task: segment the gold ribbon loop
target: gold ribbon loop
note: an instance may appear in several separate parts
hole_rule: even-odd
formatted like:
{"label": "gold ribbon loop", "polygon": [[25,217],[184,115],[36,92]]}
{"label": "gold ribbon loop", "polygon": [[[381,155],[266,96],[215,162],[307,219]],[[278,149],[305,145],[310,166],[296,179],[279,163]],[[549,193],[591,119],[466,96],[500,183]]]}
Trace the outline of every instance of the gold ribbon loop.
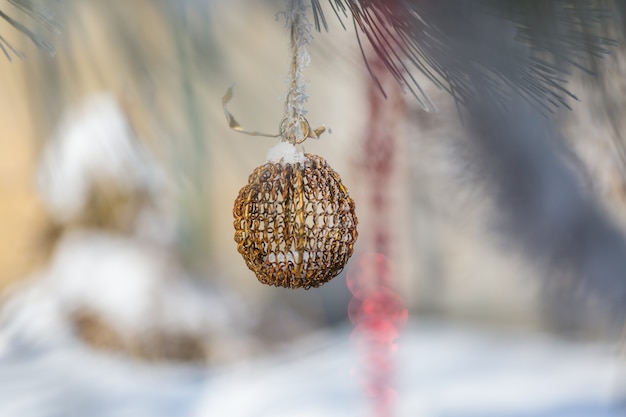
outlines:
{"label": "gold ribbon loop", "polygon": [[[234,86],[230,86],[222,99],[223,108],[229,127],[233,130],[247,135],[261,137],[273,137],[271,138],[281,137],[286,141],[296,144],[302,143],[308,138],[318,139],[321,134],[325,132],[326,128],[322,126],[312,130],[309,123],[303,115],[298,116],[295,122],[293,121],[290,123],[288,119],[283,119],[280,125],[278,134],[271,134],[255,131],[251,131],[245,130],[228,110],[227,105],[234,96]],[[300,123],[300,130],[302,134],[296,138],[293,132],[296,123]]]}
{"label": "gold ribbon loop", "polygon": [[222,98],[223,109],[228,123],[230,128],[236,131],[247,135],[254,136],[267,137],[271,137],[275,138],[281,136],[278,134],[269,134],[256,131],[249,131],[245,130],[228,110],[227,107],[228,102],[232,99],[233,95],[234,86],[231,86]]}

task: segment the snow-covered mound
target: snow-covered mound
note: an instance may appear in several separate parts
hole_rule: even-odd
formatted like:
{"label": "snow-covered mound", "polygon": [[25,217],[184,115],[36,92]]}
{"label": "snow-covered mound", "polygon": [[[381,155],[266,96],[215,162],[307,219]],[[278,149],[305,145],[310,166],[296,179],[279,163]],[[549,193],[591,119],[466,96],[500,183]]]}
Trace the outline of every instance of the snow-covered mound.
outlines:
{"label": "snow-covered mound", "polygon": [[51,256],[47,265],[29,279],[19,283],[4,296],[0,308],[0,351],[11,351],[16,346],[45,349],[68,344],[80,339],[99,347],[125,352],[150,359],[218,360],[238,355],[237,321],[242,305],[233,295],[190,279],[180,265],[174,251],[175,213],[168,211],[169,183],[159,166],[135,136],[128,122],[126,114],[114,96],[103,93],[88,98],[66,114],[55,133],[42,152],[38,181],[40,192],[58,233],[58,238],[50,243]]}

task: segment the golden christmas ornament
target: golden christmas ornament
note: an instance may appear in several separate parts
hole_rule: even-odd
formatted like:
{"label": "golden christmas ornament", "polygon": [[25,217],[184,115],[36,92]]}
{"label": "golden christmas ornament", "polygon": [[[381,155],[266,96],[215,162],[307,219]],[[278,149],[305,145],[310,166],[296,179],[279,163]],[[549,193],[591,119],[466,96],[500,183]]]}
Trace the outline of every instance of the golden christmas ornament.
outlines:
{"label": "golden christmas ornament", "polygon": [[304,116],[304,105],[306,101],[305,84],[302,70],[309,60],[306,48],[312,37],[306,15],[307,6],[303,0],[286,0],[288,7],[284,13],[291,36],[291,58],[290,83],[285,102],[285,114],[277,135],[245,130],[225,107],[233,95],[232,86],[221,100],[230,129],[253,136],[282,137],[281,141],[270,150],[266,164],[256,168],[249,177],[248,184],[240,190],[233,209],[235,233],[235,241],[247,265],[256,275],[259,281],[265,284],[290,288],[305,288],[318,287],[339,274],[352,254],[357,235],[357,219],[354,212],[355,206],[337,173],[319,156],[298,152],[295,146],[310,138],[318,138],[325,130],[324,126],[313,130]]}
{"label": "golden christmas ornament", "polygon": [[[234,211],[235,241],[248,266],[256,275],[259,281],[266,284],[291,288],[306,288],[317,287],[332,279],[341,272],[353,252],[353,246],[357,236],[357,220],[354,210],[354,203],[336,172],[319,156],[308,154],[301,154],[300,161],[285,162],[285,158],[280,162],[269,162],[255,169],[249,178],[248,184],[242,188],[235,202]],[[294,146],[284,142],[279,145]]]}

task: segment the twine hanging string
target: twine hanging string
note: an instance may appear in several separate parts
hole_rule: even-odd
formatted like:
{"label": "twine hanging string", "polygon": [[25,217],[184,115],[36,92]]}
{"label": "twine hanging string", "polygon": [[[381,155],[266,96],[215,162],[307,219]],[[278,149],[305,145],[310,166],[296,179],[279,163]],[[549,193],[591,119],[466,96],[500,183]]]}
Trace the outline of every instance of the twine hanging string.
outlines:
{"label": "twine hanging string", "polygon": [[311,26],[306,15],[307,7],[303,0],[286,0],[286,11],[277,14],[277,18],[284,14],[286,21],[285,27],[289,28],[290,38],[291,64],[289,74],[289,88],[285,100],[284,115],[279,127],[279,134],[269,134],[256,131],[250,131],[243,128],[227,108],[228,102],[232,99],[234,86],[230,87],[222,98],[223,109],[230,128],[241,133],[252,136],[273,137],[281,137],[281,140],[294,144],[299,144],[310,138],[317,139],[327,129],[323,126],[312,130],[305,116],[306,112],[304,105],[308,98],[306,94],[306,83],[303,73],[304,68],[310,64],[310,58],[307,48],[312,39]]}
{"label": "twine hanging string", "polygon": [[[310,136],[310,127],[305,117],[306,112],[304,105],[308,99],[306,92],[306,81],[303,74],[304,69],[310,64],[310,57],[307,48],[312,39],[311,27],[306,15],[306,7],[303,0],[286,0],[286,13],[285,11],[286,25],[290,31],[291,66],[289,76],[289,88],[285,100],[284,118],[280,127],[280,133],[283,140],[289,141],[293,144],[300,143]],[[318,137],[317,132],[313,132],[313,137]]]}

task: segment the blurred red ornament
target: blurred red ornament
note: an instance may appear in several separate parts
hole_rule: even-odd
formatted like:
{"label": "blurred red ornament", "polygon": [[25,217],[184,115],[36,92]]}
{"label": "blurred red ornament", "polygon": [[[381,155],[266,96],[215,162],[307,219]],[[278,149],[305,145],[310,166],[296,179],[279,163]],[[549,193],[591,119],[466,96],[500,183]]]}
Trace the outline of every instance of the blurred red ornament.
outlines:
{"label": "blurred red ornament", "polygon": [[372,68],[378,71],[382,70],[380,81],[390,87],[390,100],[386,100],[375,85],[371,84],[368,93],[370,108],[368,133],[365,137],[361,176],[368,188],[370,212],[368,226],[370,234],[370,242],[375,252],[361,255],[352,263],[347,274],[347,285],[353,297],[348,307],[348,315],[354,326],[352,337],[358,350],[362,365],[357,374],[368,396],[373,399],[375,415],[379,417],[388,417],[392,415],[393,403],[397,395],[393,387],[394,364],[393,354],[397,349],[399,332],[406,322],[408,314],[402,299],[394,290],[394,279],[395,273],[392,261],[388,256],[391,246],[390,226],[394,220],[390,212],[391,207],[389,191],[395,170],[396,147],[393,132],[398,119],[399,108],[393,105],[401,102],[398,90],[391,75],[384,70],[384,63],[374,58]]}
{"label": "blurred red ornament", "polygon": [[362,300],[375,291],[381,286],[391,287],[393,270],[392,264],[388,257],[381,253],[367,253],[359,256],[355,263],[353,262],[347,274],[347,286],[355,298]]}

